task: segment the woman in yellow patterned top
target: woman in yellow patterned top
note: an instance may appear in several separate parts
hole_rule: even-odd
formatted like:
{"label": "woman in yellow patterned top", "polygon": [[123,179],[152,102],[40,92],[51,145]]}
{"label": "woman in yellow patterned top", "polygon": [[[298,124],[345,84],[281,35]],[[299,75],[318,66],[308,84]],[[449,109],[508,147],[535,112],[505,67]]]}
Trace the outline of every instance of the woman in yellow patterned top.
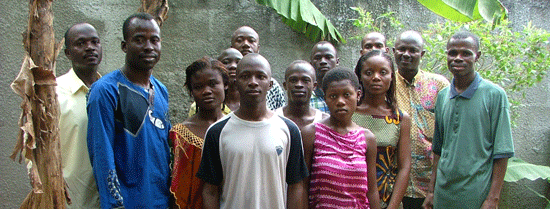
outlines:
{"label": "woman in yellow patterned top", "polygon": [[395,93],[395,70],[391,56],[379,50],[374,50],[362,55],[357,64],[355,71],[361,83],[364,94],[361,99],[355,113],[351,118],[355,123],[372,131],[375,135],[378,149],[377,158],[377,180],[381,206],[384,208],[400,208],[402,200],[407,188],[408,184],[411,160],[410,139],[410,119],[408,114],[398,109],[396,104]]}
{"label": "woman in yellow patterned top", "polygon": [[174,208],[202,208],[203,204],[201,194],[202,186],[199,179],[194,176],[198,170],[201,159],[201,151],[206,131],[208,127],[219,119],[224,115],[220,107],[223,106],[228,80],[228,74],[224,65],[218,61],[208,57],[204,57],[196,61],[186,68],[186,78],[185,85],[189,91],[195,102],[197,107],[197,113],[182,123],[173,126],[170,135],[173,145],[173,152],[174,160],[172,170],[172,180],[170,190],[175,198],[175,203]]}

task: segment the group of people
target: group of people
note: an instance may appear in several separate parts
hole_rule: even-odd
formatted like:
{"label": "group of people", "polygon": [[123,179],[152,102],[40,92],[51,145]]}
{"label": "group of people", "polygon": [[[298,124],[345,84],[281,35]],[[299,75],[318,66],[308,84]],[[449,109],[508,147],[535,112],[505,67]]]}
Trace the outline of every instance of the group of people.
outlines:
{"label": "group of people", "polygon": [[172,125],[169,116],[167,88],[151,74],[161,55],[161,31],[154,18],[144,12],[127,17],[123,25],[122,51],[126,54],[124,66],[103,76],[97,70],[102,58],[100,38],[92,25],[85,23],[73,25],[65,34],[65,54],[72,63],[72,69],[57,79],[57,92],[61,111],[60,126],[63,173],[73,208],[396,208],[497,208],[508,159],[514,154],[509,117],[509,106],[506,94],[502,88],[480,77],[473,66],[481,54],[478,36],[465,31],[458,32],[446,42],[448,67],[453,76],[451,83],[442,76],[418,69],[424,52],[422,35],[415,31],[405,31],[396,38],[392,57],[384,35],[376,32],[366,34],[361,43],[361,56],[354,69],[339,66],[338,50],[329,42],[322,41],[314,45],[309,61],[297,60],[287,66],[282,86],[273,78],[269,61],[259,53],[260,41],[258,33],[248,25],[239,28],[232,34],[231,47],[223,51],[216,59],[206,56],[193,62],[185,70],[185,87],[194,101],[184,122]]}

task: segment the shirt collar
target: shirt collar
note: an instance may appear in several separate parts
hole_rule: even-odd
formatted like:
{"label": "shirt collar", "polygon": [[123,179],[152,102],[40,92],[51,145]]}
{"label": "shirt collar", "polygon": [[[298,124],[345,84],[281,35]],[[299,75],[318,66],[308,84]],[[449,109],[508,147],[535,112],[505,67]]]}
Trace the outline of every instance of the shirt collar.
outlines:
{"label": "shirt collar", "polygon": [[316,88],[313,92],[313,93],[315,96],[324,100],[324,93],[320,88]]}
{"label": "shirt collar", "polygon": [[402,82],[404,83],[406,87],[415,87],[416,82],[418,77],[420,77],[423,73],[423,71],[419,69],[418,69],[417,73],[410,83],[409,82],[409,81],[402,76],[399,72],[400,71],[396,71],[397,79],[397,80]]}
{"label": "shirt collar", "polygon": [[450,99],[452,99],[456,97],[456,96],[460,96],[465,98],[470,99],[472,98],[480,83],[482,79],[477,71],[476,73],[475,71],[476,75],[474,79],[474,80],[465,91],[460,94],[456,91],[454,83],[455,79],[454,77],[450,85]]}
{"label": "shirt collar", "polygon": [[[72,67],[68,72],[67,74],[69,79],[66,81],[69,82],[68,88],[71,94],[75,94],[77,92],[82,89],[83,90],[88,93],[89,89],[84,83],[76,74],[73,69]],[[97,75],[99,79],[101,76],[98,71]]]}

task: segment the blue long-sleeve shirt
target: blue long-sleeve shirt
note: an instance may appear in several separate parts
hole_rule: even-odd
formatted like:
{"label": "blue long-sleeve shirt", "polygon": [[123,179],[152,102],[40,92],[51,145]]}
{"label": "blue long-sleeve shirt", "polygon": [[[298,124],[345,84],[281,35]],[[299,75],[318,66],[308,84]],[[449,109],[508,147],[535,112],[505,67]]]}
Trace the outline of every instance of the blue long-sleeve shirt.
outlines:
{"label": "blue long-sleeve shirt", "polygon": [[168,93],[165,86],[151,75],[150,79],[153,89],[148,90],[134,84],[127,79],[120,70],[116,70],[104,76],[93,84],[89,92],[87,105],[88,121],[87,143],[91,162],[99,191],[101,208],[115,208],[119,207],[132,208],[168,208],[170,196],[169,188],[170,180],[170,152],[168,140],[168,136],[171,126],[168,115]]}

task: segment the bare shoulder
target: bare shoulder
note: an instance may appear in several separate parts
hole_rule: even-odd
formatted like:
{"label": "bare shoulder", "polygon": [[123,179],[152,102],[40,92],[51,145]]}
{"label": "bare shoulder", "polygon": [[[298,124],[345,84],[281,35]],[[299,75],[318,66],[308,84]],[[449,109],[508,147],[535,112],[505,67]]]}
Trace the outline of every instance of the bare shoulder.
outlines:
{"label": "bare shoulder", "polygon": [[372,139],[373,140],[375,140],[375,136],[369,129],[363,128],[364,136],[365,134],[365,139],[368,141]]}
{"label": "bare shoulder", "polygon": [[315,132],[315,123],[312,123],[307,125],[303,127],[302,126],[301,132],[303,137],[306,136],[312,135],[313,134],[314,136]]}

